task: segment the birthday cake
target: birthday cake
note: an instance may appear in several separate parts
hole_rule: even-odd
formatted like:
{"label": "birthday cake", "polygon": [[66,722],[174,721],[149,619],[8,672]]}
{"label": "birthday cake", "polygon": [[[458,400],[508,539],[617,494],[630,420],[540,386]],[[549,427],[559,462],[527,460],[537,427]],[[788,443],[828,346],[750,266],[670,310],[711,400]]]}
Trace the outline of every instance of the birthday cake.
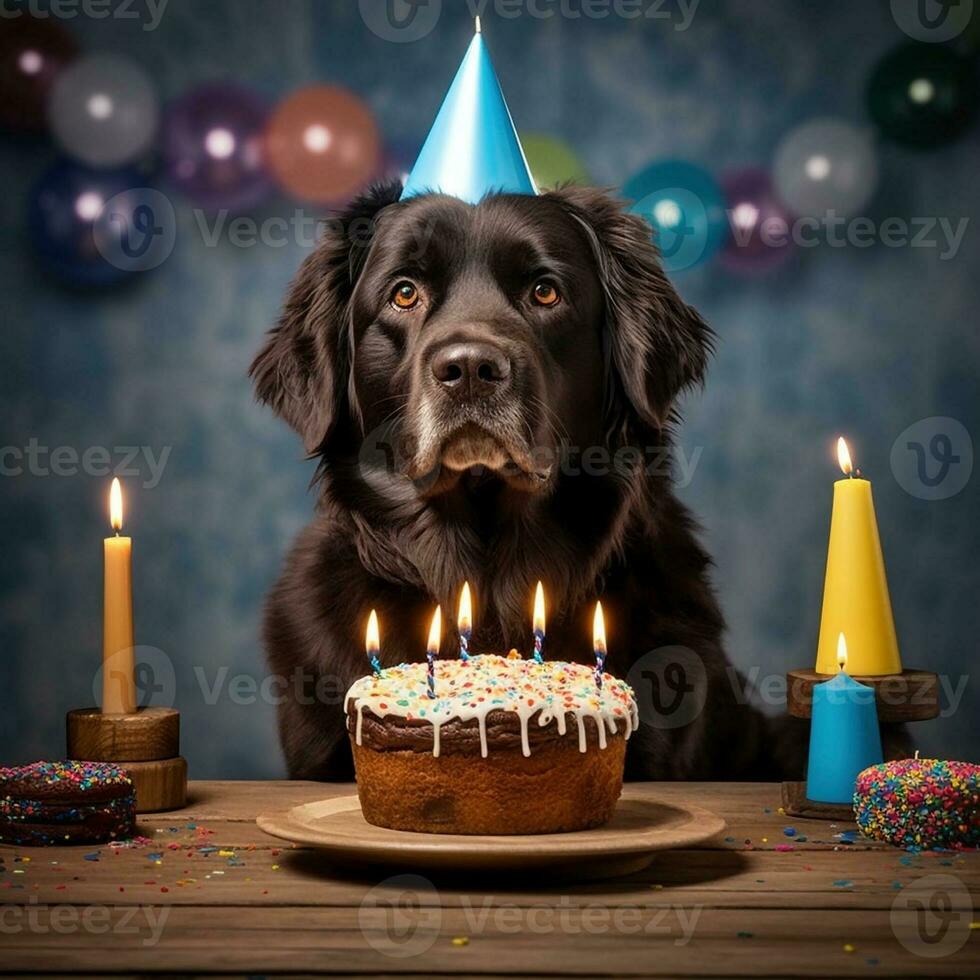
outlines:
{"label": "birthday cake", "polygon": [[626,742],[639,721],[632,689],[624,682],[604,673],[599,687],[594,669],[578,664],[520,658],[514,651],[509,657],[484,655],[440,663],[434,698],[429,695],[426,663],[401,664],[361,678],[347,691],[346,708],[362,812],[369,823],[394,829],[433,833],[470,834],[538,834],[583,830],[608,822],[621,792]]}

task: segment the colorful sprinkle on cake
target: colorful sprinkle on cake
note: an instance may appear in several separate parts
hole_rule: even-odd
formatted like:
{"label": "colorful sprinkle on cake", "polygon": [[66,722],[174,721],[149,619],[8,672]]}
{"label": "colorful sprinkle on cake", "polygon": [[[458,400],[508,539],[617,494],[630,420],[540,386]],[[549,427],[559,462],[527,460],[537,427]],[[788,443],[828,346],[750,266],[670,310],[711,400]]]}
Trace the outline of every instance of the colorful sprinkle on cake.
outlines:
{"label": "colorful sprinkle on cake", "polygon": [[105,763],[69,760],[65,761],[43,761],[24,766],[0,768],[0,841],[16,844],[51,844],[101,841],[128,836],[132,831],[135,808],[135,787],[129,775],[117,766]]}
{"label": "colorful sprinkle on cake", "polygon": [[911,850],[941,847],[980,845],[980,766],[967,763],[925,759],[906,759],[872,766],[860,773],[857,779],[854,800],[856,822],[866,836]]}
{"label": "colorful sprinkle on cake", "polygon": [[604,673],[602,689],[597,689],[593,668],[577,664],[479,654],[464,660],[438,661],[435,699],[428,696],[425,663],[402,664],[358,679],[347,693],[346,704],[356,712],[355,742],[360,745],[364,709],[381,718],[392,716],[408,720],[419,719],[431,723],[433,756],[440,755],[440,727],[451,720],[478,721],[482,756],[487,757],[486,718],[493,711],[513,712],[520,720],[522,753],[529,756],[528,724],[533,717],[540,727],[555,722],[561,735],[565,735],[568,715],[575,720],[580,751],[586,752],[586,718],[594,721],[601,749],[606,746],[606,734],[624,730],[627,739],[638,724],[638,711],[631,688],[625,682]]}

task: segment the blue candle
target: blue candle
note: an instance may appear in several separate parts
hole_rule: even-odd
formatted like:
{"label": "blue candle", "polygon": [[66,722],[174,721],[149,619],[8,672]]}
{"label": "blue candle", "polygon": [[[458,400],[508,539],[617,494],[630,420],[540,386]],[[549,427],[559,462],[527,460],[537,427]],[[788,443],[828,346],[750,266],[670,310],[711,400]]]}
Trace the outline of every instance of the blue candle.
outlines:
{"label": "blue candle", "polygon": [[813,690],[812,712],[806,794],[808,799],[817,802],[848,804],[852,803],[856,779],[860,771],[883,761],[874,689],[857,682],[846,673],[846,642],[843,632],[838,638],[838,662],[841,670],[832,680],[816,685]]}

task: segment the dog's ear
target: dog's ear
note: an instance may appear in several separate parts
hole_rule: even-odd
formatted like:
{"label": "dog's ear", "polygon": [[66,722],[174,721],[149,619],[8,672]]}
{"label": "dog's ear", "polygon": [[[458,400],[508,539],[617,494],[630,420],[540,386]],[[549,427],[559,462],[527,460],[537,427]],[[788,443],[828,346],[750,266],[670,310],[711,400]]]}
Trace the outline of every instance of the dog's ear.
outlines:
{"label": "dog's ear", "polygon": [[353,201],[342,214],[326,222],[326,230],[314,250],[304,261],[289,289],[282,314],[250,368],[256,394],[301,435],[308,454],[322,453],[342,412],[349,379],[349,301],[372,239],[374,220],[381,210],[400,198],[400,182],[375,186]]}
{"label": "dog's ear", "polygon": [[683,389],[702,383],[712,347],[713,333],[694,308],[684,303],[665,274],[649,226],[641,217],[625,212],[623,203],[602,190],[569,186],[553,193],[581,224],[593,248],[606,300],[609,356],[626,400],[643,423],[661,430],[669,424],[674,400]]}

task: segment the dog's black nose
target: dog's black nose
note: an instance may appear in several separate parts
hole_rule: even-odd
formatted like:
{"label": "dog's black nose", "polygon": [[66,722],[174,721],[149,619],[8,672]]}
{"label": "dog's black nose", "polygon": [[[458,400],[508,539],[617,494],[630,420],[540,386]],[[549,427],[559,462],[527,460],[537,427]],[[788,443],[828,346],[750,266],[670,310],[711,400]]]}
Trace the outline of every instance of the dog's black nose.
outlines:
{"label": "dog's black nose", "polygon": [[509,379],[511,372],[511,362],[502,350],[490,343],[452,343],[436,351],[431,362],[432,375],[442,386],[471,394],[489,394],[501,387]]}

